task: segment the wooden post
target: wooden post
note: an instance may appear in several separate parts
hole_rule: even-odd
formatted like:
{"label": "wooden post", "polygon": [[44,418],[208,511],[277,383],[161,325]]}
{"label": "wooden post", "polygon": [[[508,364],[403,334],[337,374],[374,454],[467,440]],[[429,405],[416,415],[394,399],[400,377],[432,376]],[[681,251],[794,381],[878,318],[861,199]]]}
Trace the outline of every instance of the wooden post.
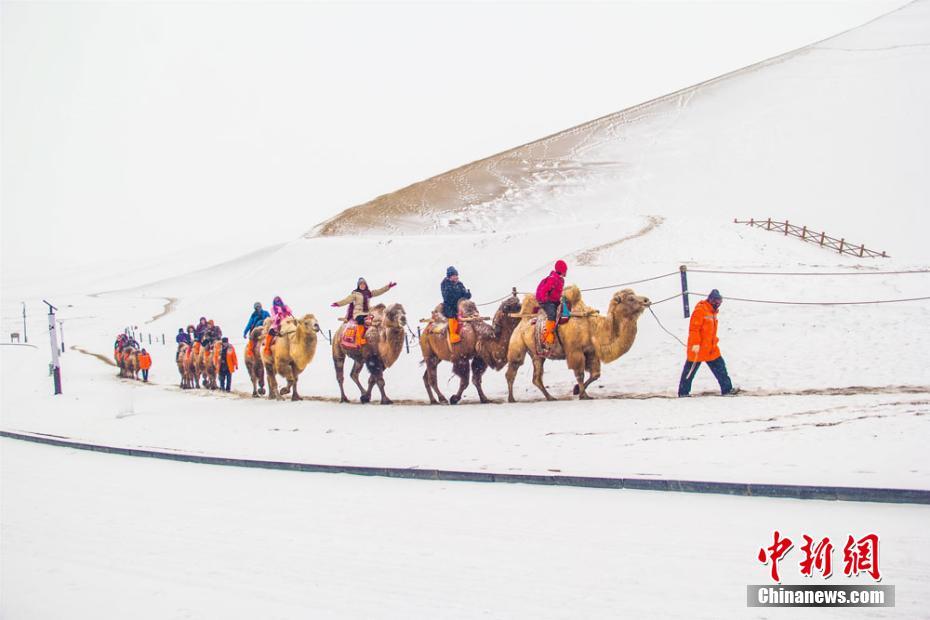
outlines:
{"label": "wooden post", "polygon": [[825,232],[822,232],[820,237],[820,241],[819,243],[822,248],[823,244],[824,246]]}
{"label": "wooden post", "polygon": [[163,345],[165,345],[165,336],[163,332],[161,336],[162,344]]}
{"label": "wooden post", "polygon": [[771,218],[768,218],[767,225],[767,230],[771,230],[771,226],[772,222]]}
{"label": "wooden post", "polygon": [[789,227],[789,223],[786,219],[784,227],[784,235],[787,236],[788,234]]}
{"label": "wooden post", "polygon": [[754,220],[752,217],[749,222],[749,225],[752,226],[754,225]]}
{"label": "wooden post", "polygon": [[689,318],[690,312],[688,293],[687,272],[686,265],[680,265],[680,272],[682,296],[683,310],[684,318]]}
{"label": "wooden post", "polygon": [[405,332],[404,337],[405,335],[405,341],[406,351],[408,354],[410,353],[409,340],[408,336]]}
{"label": "wooden post", "polygon": [[859,257],[863,257],[864,253],[864,244],[862,244],[860,248]]}
{"label": "wooden post", "polygon": [[845,239],[841,238],[839,246],[839,253],[843,254],[843,247]]}
{"label": "wooden post", "polygon": [[805,240],[806,238],[806,234],[807,230],[806,229],[806,224],[802,229],[802,240]]}
{"label": "wooden post", "polygon": [[328,338],[331,344],[332,340],[332,334],[331,329],[328,329]]}
{"label": "wooden post", "polygon": [[417,334],[418,342],[421,336],[421,329],[419,325],[417,327]]}

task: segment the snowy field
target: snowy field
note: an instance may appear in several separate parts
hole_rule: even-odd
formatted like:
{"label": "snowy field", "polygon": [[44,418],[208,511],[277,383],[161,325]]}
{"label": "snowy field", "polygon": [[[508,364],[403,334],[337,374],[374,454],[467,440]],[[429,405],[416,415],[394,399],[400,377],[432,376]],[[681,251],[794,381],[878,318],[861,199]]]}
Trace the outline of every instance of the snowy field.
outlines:
{"label": "snowy field", "polygon": [[[211,238],[200,255],[106,261],[92,269],[65,264],[54,279],[3,273],[3,333],[22,331],[20,301],[26,302],[30,346],[0,346],[0,428],[103,444],[222,456],[320,463],[501,472],[930,489],[929,301],[856,305],[783,305],[731,299],[805,302],[886,301],[930,296],[930,250],[925,240],[930,153],[930,2],[918,2],[834,39],[398,190],[316,225],[302,221],[290,241],[243,254]],[[3,441],[2,449],[2,616],[6,618],[103,617],[648,617],[773,617],[745,609],[745,585],[766,580],[754,554],[776,529],[836,536],[867,530],[881,533],[885,582],[897,586],[897,609],[869,611],[868,617],[926,617],[930,509],[925,507],[358,478],[167,463]],[[559,400],[545,403],[524,365],[516,380],[516,404],[507,404],[504,374],[488,370],[483,384],[493,404],[479,405],[472,386],[459,406],[428,406],[416,341],[384,375],[394,406],[360,405],[351,382],[345,388],[355,402],[340,406],[329,346],[321,339],[314,360],[300,377],[301,402],[253,400],[246,370],[235,373],[232,394],[179,389],[173,334],[202,315],[217,320],[243,357],[242,331],[253,303],[281,295],[297,315],[314,312],[324,331],[335,331],[343,311],[330,308],[362,275],[373,285],[400,283],[379,301],[403,303],[412,333],[436,304],[446,265],[454,264],[487,315],[510,290],[531,291],[556,258],[564,258],[588,305],[602,309],[622,283],[654,278],[631,286],[657,303],[641,317],[633,349],[605,368],[587,403],[571,399],[573,376],[560,361],[546,363],[546,384]],[[675,399],[688,323],[682,315],[678,266],[687,265],[691,292],[721,291],[720,346],[741,396],[721,399],[706,367],[697,374],[694,399]],[[891,254],[886,260],[841,255],[779,234],[732,223],[734,217],[787,219]],[[149,385],[118,378],[110,359],[115,333],[132,326],[155,359]],[[64,328],[63,395],[52,398],[43,297],[57,304]],[[439,385],[448,396],[458,383],[443,363]],[[835,610],[816,610],[816,617],[853,617]]]}
{"label": "snowy field", "polygon": [[[71,617],[146,618],[442,617],[447,618],[504,617],[561,618],[598,617],[747,617],[745,585],[765,582],[768,570],[754,559],[756,551],[770,540],[773,526],[790,533],[812,532],[839,538],[848,531],[878,531],[882,537],[882,571],[896,587],[897,608],[863,610],[789,610],[792,618],[924,617],[930,546],[929,507],[573,489],[392,480],[190,465],[79,452],[2,439],[4,617],[12,618]],[[803,583],[795,567],[782,562],[784,583]]]}

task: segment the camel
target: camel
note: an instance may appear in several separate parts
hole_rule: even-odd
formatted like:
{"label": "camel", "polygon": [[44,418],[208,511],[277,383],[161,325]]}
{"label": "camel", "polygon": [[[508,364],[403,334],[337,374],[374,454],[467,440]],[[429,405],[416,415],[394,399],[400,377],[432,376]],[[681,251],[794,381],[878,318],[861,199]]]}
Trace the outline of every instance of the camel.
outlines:
{"label": "camel", "polygon": [[192,387],[192,379],[190,371],[190,367],[189,354],[190,346],[185,343],[181,343],[178,348],[176,359],[178,370],[181,377],[180,385],[181,389],[188,389]]}
{"label": "camel", "polygon": [[[524,297],[521,312],[523,317],[511,337],[508,352],[508,368],[506,374],[508,386],[508,402],[514,402],[513,381],[528,352],[533,362],[533,382],[548,400],[555,400],[547,390],[543,382],[543,369],[546,359],[565,359],[568,367],[575,373],[576,385],[573,391],[582,399],[591,399],[586,390],[588,386],[599,378],[601,363],[610,363],[625,354],[632,346],[636,336],[638,319],[651,302],[648,298],[636,295],[632,289],[622,289],[613,294],[605,317],[599,316],[583,302],[578,286],[573,285],[566,288],[563,294],[571,305],[573,317],[566,323],[558,328],[556,344],[552,346],[548,355],[541,355],[537,348],[537,322],[544,322],[543,313],[531,314],[537,306],[536,298],[531,294]],[[585,372],[589,375],[586,381]]]}
{"label": "camel", "polygon": [[251,330],[244,358],[244,362],[253,386],[253,391],[252,396],[255,398],[265,394],[265,384],[264,367],[262,362],[260,349],[262,345],[264,332],[263,327],[257,326]]}
{"label": "camel", "polygon": [[[317,334],[320,330],[317,320],[313,314],[306,314],[300,320],[290,316],[282,322],[280,329],[268,353],[262,345],[260,352],[268,385],[268,398],[275,400],[290,392],[292,401],[302,400],[297,391],[298,376],[314,358],[318,338]],[[282,375],[287,381],[286,385],[279,390],[276,374]],[[264,321],[262,333],[270,329],[273,320],[269,318]]]}
{"label": "camel", "polygon": [[222,345],[220,341],[212,341],[209,345],[205,345],[202,350],[203,360],[203,385],[213,391],[218,387],[218,353]]}
{"label": "camel", "polygon": [[[426,367],[423,379],[431,404],[445,403],[458,404],[468,384],[470,371],[481,403],[489,403],[482,387],[482,377],[488,366],[499,372],[506,364],[508,347],[511,335],[520,319],[509,316],[519,311],[520,303],[515,294],[503,301],[494,316],[490,325],[479,318],[476,305],[471,300],[462,300],[459,304],[459,315],[466,319],[461,324],[461,341],[452,346],[448,341],[448,325],[440,326],[443,319],[440,304],[433,313],[432,322],[420,335],[420,345]],[[451,362],[455,373],[460,379],[459,391],[447,400],[438,388],[437,369],[441,361]]]}
{"label": "camel", "polygon": [[[350,376],[361,392],[360,400],[363,404],[370,402],[374,385],[378,385],[383,405],[392,404],[385,391],[384,371],[397,360],[405,344],[406,315],[403,306],[395,303],[388,307],[381,303],[371,309],[372,325],[365,334],[367,343],[359,348],[347,348],[342,345],[342,340],[347,324],[343,324],[334,336],[332,342],[332,354],[342,402],[349,402],[343,387],[344,377],[344,364],[347,357],[351,357],[354,363]],[[368,368],[370,375],[367,391],[363,387],[359,380],[359,375],[363,365]]]}
{"label": "camel", "polygon": [[199,389],[201,386],[201,378],[203,374],[204,366],[203,347],[200,341],[194,341],[190,354],[190,363],[192,376],[194,387]]}
{"label": "camel", "polygon": [[125,346],[120,350],[117,358],[120,371],[119,376],[125,378],[132,378],[138,380],[138,374],[140,369],[138,359],[139,349],[132,346]]}

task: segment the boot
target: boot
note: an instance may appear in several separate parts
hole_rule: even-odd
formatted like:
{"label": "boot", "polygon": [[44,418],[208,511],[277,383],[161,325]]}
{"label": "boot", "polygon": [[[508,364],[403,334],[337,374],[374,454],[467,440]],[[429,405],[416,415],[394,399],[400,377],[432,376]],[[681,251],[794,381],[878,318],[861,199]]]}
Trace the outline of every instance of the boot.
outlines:
{"label": "boot", "polygon": [[546,322],[544,336],[544,345],[550,346],[554,344],[555,336],[555,328],[556,324],[555,321],[547,320]]}
{"label": "boot", "polygon": [[366,330],[366,326],[363,324],[357,324],[356,327],[355,338],[356,336],[356,344],[360,347],[366,345],[367,341],[364,337]]}
{"label": "boot", "polygon": [[454,344],[460,342],[461,338],[459,331],[459,323],[458,319],[454,318],[448,318],[449,333],[449,337],[450,343]]}
{"label": "boot", "polygon": [[263,348],[263,352],[266,356],[271,354],[271,346],[274,336],[273,332],[269,331],[265,336],[264,344]]}

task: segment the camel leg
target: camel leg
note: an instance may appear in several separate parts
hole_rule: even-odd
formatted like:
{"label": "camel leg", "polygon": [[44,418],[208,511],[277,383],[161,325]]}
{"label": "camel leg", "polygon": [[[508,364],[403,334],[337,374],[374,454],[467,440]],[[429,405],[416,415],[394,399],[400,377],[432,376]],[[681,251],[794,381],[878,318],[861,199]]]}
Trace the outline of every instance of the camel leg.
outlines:
{"label": "camel leg", "polygon": [[273,366],[269,364],[265,364],[265,371],[268,383],[268,399],[273,400],[280,398],[278,390],[277,378]]}
{"label": "camel leg", "polygon": [[340,391],[340,402],[345,403],[350,402],[344,391],[343,382],[344,384],[344,371],[345,355],[335,351],[334,349],[333,359],[336,376]]}
{"label": "camel leg", "polygon": [[576,379],[576,384],[573,391],[578,394],[579,399],[586,400],[592,398],[586,393],[585,372],[587,364],[585,355],[581,352],[576,352],[567,356],[566,360],[567,364],[574,374]]}
{"label": "camel leg", "polygon": [[583,386],[584,390],[586,391],[588,387],[595,381],[599,379],[601,375],[601,362],[594,353],[586,354],[586,366],[589,376],[589,377],[585,382]]}
{"label": "camel leg", "polygon": [[370,385],[367,392],[360,382],[359,378],[363,365],[362,360],[353,358],[353,367],[350,373],[350,377],[357,386],[360,391],[360,402],[365,403],[370,401],[371,388]]}
{"label": "camel leg", "polygon": [[533,357],[533,383],[543,394],[548,401],[552,401],[556,399],[547,391],[543,381],[544,368],[545,358],[541,357]]}
{"label": "camel leg", "polygon": [[448,401],[444,395],[440,391],[438,383],[438,367],[441,360],[434,358],[431,365],[427,368],[430,374],[429,379],[434,391],[436,394],[440,403],[447,405]]}
{"label": "camel leg", "polygon": [[[423,376],[423,380],[431,405],[438,404],[441,402],[435,398],[432,386],[433,376],[436,370],[437,362],[434,356],[431,355],[424,359],[425,368]],[[437,389],[436,393],[443,401],[445,400]]]}
{"label": "camel leg", "polygon": [[467,388],[469,381],[469,363],[467,358],[461,358],[453,362],[453,371],[460,379],[460,385],[457,393],[449,398],[449,402],[454,405],[461,401],[463,391]]}
{"label": "camel leg", "polygon": [[291,377],[288,377],[289,386],[292,380],[292,393],[291,400],[296,401],[303,400],[298,393],[297,387],[298,383],[298,373],[294,364],[291,364],[290,371]]}
{"label": "camel leg", "polygon": [[368,398],[370,399],[374,385],[378,386],[381,396],[380,404],[385,405],[394,404],[387,396],[385,390],[385,382],[383,376],[385,368],[382,360],[378,357],[371,357],[366,361],[366,366],[370,374],[368,390]]}
{"label": "camel leg", "polygon": [[476,356],[472,361],[472,381],[476,388],[479,396],[480,402],[483,404],[490,402],[483,391],[482,386],[482,377],[487,368],[487,364],[482,357]]}
{"label": "camel leg", "polygon": [[256,374],[258,382],[258,395],[265,395],[265,376],[263,364],[259,364],[256,369]]}
{"label": "camel leg", "polygon": [[513,392],[513,386],[516,375],[525,360],[527,352],[526,345],[521,341],[514,344],[512,350],[508,351],[508,367],[505,375],[508,386],[508,402],[512,403],[516,402]]}

